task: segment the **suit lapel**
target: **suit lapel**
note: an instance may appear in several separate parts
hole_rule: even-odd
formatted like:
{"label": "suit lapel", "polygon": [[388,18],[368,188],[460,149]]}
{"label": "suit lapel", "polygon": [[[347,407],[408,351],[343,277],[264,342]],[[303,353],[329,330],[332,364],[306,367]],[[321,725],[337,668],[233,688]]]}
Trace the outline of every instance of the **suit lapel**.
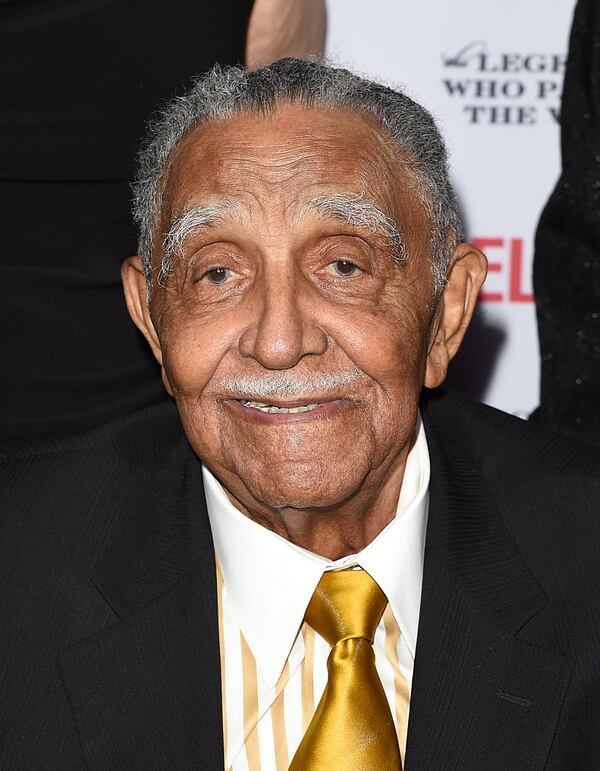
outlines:
{"label": "suit lapel", "polygon": [[206,511],[200,464],[184,440],[174,450],[163,471],[148,480],[149,495],[139,506],[144,512],[120,537],[94,572],[92,581],[121,620],[62,652],[59,663],[89,769],[129,768],[134,769],[220,769],[224,768],[219,651],[214,553]]}
{"label": "suit lapel", "polygon": [[570,675],[570,664],[559,654],[535,647],[517,637],[517,632],[545,606],[544,594],[524,563],[486,490],[483,478],[462,447],[455,446],[451,437],[439,437],[435,419],[427,409],[424,416],[431,459],[432,477],[421,608],[408,733],[406,771],[430,771],[454,769],[492,771],[509,768],[544,768]]}

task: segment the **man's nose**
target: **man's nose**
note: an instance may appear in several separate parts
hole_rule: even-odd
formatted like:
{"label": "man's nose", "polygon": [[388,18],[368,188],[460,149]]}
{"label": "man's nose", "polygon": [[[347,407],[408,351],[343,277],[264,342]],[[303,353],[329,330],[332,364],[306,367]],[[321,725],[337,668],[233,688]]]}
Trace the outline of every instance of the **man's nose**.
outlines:
{"label": "man's nose", "polygon": [[310,291],[301,280],[289,274],[284,277],[278,276],[274,279],[265,279],[258,288],[253,299],[255,304],[255,320],[246,328],[240,339],[239,348],[242,355],[256,359],[264,367],[270,369],[287,369],[296,365],[305,356],[325,353],[327,345],[327,335],[318,325],[314,317],[314,306],[309,297]]}

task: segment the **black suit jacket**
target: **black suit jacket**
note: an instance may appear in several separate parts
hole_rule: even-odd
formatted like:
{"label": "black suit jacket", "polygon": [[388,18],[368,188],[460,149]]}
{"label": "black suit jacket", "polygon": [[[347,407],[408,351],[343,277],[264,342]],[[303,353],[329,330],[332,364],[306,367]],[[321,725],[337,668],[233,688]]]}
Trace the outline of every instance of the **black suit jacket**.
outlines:
{"label": "black suit jacket", "polygon": [[[6,771],[49,769],[223,769],[219,650],[214,556],[198,460],[187,443],[172,405],[159,405],[78,438],[38,447],[6,461],[0,468],[3,496],[0,530],[2,584],[0,680],[0,768]],[[581,771],[600,768],[600,463],[597,452],[574,445],[497,411],[445,394],[430,394],[422,406],[433,468],[422,599],[409,723],[406,771],[539,769]]]}

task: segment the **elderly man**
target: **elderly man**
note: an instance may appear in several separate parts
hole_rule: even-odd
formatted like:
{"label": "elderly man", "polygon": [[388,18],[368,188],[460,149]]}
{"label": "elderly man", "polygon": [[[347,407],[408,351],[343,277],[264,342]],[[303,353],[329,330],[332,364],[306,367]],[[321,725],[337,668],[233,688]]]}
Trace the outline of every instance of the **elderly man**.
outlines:
{"label": "elderly man", "polygon": [[41,446],[4,463],[3,568],[9,588],[1,622],[4,645],[2,769],[92,769],[409,770],[591,769],[600,767],[598,653],[600,649],[599,462],[595,455],[491,409],[431,389],[439,386],[467,328],[485,272],[485,257],[460,239],[460,226],[441,139],[429,114],[403,94],[315,62],[285,60],[252,72],[216,69],[164,109],[142,153],[134,205],[140,229],[140,254],[122,267],[129,312],[154,351],[177,409],[163,404],[68,441]]}

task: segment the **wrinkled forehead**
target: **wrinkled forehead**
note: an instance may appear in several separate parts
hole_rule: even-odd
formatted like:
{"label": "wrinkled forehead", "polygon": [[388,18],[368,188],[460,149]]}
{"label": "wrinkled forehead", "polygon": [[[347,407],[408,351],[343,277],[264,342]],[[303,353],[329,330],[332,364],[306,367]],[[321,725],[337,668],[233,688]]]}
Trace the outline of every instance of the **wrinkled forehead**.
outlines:
{"label": "wrinkled forehead", "polygon": [[420,216],[421,203],[416,188],[418,184],[406,163],[383,128],[372,117],[348,110],[289,106],[279,106],[272,114],[243,114],[230,119],[210,122],[198,126],[189,132],[172,155],[164,180],[161,217],[163,233],[175,219],[192,206],[232,199],[243,199],[248,208],[260,208],[293,216],[301,211],[307,202],[320,195],[365,196],[389,216],[404,221]]}

